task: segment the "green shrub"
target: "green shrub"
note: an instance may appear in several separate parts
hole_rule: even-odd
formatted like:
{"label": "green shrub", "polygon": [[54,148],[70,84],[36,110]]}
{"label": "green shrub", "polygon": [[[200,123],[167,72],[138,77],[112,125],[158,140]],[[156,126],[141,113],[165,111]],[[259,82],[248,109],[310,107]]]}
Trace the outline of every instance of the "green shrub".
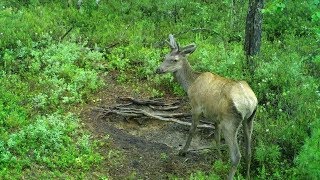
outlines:
{"label": "green shrub", "polygon": [[[227,177],[229,169],[229,165],[228,164],[224,164],[221,160],[216,160],[212,166],[212,169],[210,173],[205,173],[201,171],[196,171],[196,172],[191,174],[189,179],[194,180],[200,180],[213,179],[211,180],[225,179],[225,177]],[[239,179],[244,179],[239,176],[238,178]]]}
{"label": "green shrub", "polygon": [[212,44],[211,42],[204,41],[200,41],[197,49],[194,54],[190,56],[190,61],[193,65],[194,69],[203,72],[207,71],[215,73],[219,75],[224,76],[235,79],[243,79],[242,64],[244,57],[242,51],[242,46],[232,44],[228,45],[228,49],[226,49],[224,43],[220,42],[216,44]]}
{"label": "green shrub", "polygon": [[284,169],[283,165],[284,165],[285,162],[281,162],[281,154],[280,150],[281,150],[279,146],[274,144],[269,145],[263,144],[265,143],[261,140],[257,146],[256,145],[255,152],[255,156],[254,158],[258,161],[259,165],[258,174],[257,172],[258,177],[262,178],[263,179],[270,177],[275,178],[280,178],[282,174],[281,174]]}
{"label": "green shrub", "polygon": [[[97,146],[87,133],[81,132],[78,121],[73,115],[52,114],[56,112],[65,112],[77,103],[85,101],[92,93],[102,86],[103,82],[98,75],[104,67],[104,59],[101,53],[85,48],[86,43],[81,45],[69,42],[57,43],[62,34],[60,26],[53,24],[58,22],[54,19],[55,13],[62,14],[60,7],[50,5],[46,7],[39,6],[17,9],[6,7],[1,12],[0,21],[9,25],[0,27],[1,36],[0,49],[0,65],[1,69],[0,80],[0,138],[0,176],[6,178],[20,178],[36,169],[36,176],[41,177],[48,172],[48,177],[66,176],[80,177],[79,171],[85,171],[101,161],[101,156],[93,151]],[[43,23],[38,23],[37,13],[41,14]],[[51,114],[41,117],[40,114]],[[16,28],[16,32],[10,31]],[[6,34],[11,34],[11,37]]]}
{"label": "green shrub", "polygon": [[[87,98],[91,93],[103,85],[102,81],[98,76],[98,70],[104,67],[98,64],[98,62],[103,63],[104,60],[101,53],[91,52],[87,49],[73,43],[57,44],[53,44],[41,50],[32,50],[31,55],[27,56],[30,60],[28,67],[28,72],[24,74],[29,81],[33,91],[35,93],[32,98],[32,105],[40,111],[47,113],[63,105],[68,105],[81,102]],[[43,89],[49,89],[46,91],[40,91]]]}
{"label": "green shrub", "polygon": [[0,75],[0,95],[1,93],[0,100],[0,140],[5,140],[10,133],[15,131],[24,125],[28,124],[29,110],[27,106],[21,106],[22,102],[24,93],[27,89],[27,84],[21,81],[18,75],[8,75],[2,72]]}
{"label": "green shrub", "polygon": [[311,129],[312,127],[311,137],[308,137],[305,142],[299,154],[296,158],[295,161],[297,165],[297,173],[301,178],[312,179],[319,179],[320,177],[320,168],[318,163],[320,160],[320,155],[319,150],[320,146],[319,142],[320,136],[320,121],[319,119],[313,123]]}
{"label": "green shrub", "polygon": [[282,40],[286,34],[293,34],[299,37],[304,37],[312,35],[313,36],[317,34],[318,28],[312,28],[317,26],[314,25],[319,22],[318,16],[319,2],[318,0],[305,0],[301,2],[297,2],[295,3],[288,1],[273,0],[266,3],[265,7],[263,11],[264,15],[264,29],[269,40],[273,41],[278,39]]}
{"label": "green shrub", "polygon": [[38,165],[43,167],[48,170],[53,171],[57,170],[62,171],[69,171],[69,169],[75,169],[70,171],[72,172],[77,169],[87,170],[94,164],[98,163],[102,160],[100,155],[95,152],[96,145],[92,143],[88,134],[79,131],[78,119],[71,114],[66,115],[54,114],[49,116],[36,118],[34,122],[15,133],[10,134],[7,141],[1,141],[0,145],[1,155],[0,163],[2,168],[1,168],[0,173],[5,177],[9,175],[13,175],[18,177],[24,175],[20,173],[26,169],[33,168]]}

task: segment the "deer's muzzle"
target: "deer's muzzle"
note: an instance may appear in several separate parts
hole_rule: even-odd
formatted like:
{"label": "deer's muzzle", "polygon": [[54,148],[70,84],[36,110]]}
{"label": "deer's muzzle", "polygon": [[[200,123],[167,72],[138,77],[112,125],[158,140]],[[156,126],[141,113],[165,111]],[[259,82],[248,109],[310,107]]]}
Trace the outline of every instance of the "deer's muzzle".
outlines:
{"label": "deer's muzzle", "polygon": [[157,67],[156,72],[157,74],[161,74],[166,73],[162,70],[164,69],[158,68]]}

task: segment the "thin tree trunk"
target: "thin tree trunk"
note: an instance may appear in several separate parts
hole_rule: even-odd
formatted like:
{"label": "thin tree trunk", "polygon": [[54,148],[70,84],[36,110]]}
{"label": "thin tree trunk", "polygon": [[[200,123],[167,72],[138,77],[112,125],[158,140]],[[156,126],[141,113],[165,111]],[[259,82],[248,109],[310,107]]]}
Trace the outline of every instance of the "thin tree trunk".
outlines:
{"label": "thin tree trunk", "polygon": [[249,9],[247,15],[246,21],[245,36],[245,42],[244,46],[246,57],[246,66],[249,70],[250,74],[253,75],[255,67],[254,55],[256,55],[260,50],[261,43],[262,23],[262,15],[261,10],[263,7],[264,1],[262,0],[250,0],[249,3]]}

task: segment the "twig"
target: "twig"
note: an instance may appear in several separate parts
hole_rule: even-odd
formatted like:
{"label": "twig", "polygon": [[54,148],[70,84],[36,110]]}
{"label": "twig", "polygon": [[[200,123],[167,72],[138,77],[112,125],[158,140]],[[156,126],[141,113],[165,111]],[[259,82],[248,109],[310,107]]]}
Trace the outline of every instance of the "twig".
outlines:
{"label": "twig", "polygon": [[61,38],[60,41],[64,41],[63,40],[71,31],[74,27],[73,26],[70,28],[69,29]]}
{"label": "twig", "polygon": [[[189,122],[182,121],[174,118],[170,118],[162,117],[158,115],[153,114],[143,110],[141,112],[145,115],[151,117],[152,117],[159,120],[173,122],[177,123],[182,125],[191,126],[191,123]],[[203,128],[207,128],[214,129],[214,126],[206,124],[201,124],[196,127]]]}
{"label": "twig", "polygon": [[110,49],[120,44],[120,42],[116,42],[112,43],[107,46],[106,45],[106,49]]}
{"label": "twig", "polygon": [[168,118],[181,117],[189,117],[192,115],[188,113],[154,113],[159,116]]}
{"label": "twig", "polygon": [[163,106],[157,107],[150,105],[149,107],[154,110],[165,111],[169,111],[178,109],[182,106],[171,106],[161,107]]}
{"label": "twig", "polygon": [[107,45],[105,48],[107,50],[111,49],[119,45],[127,44],[130,43],[126,40],[120,40],[122,39],[119,40],[115,42],[113,42]]}
{"label": "twig", "polygon": [[[195,151],[209,150],[214,150],[218,149],[218,147],[214,146],[212,147],[204,147],[196,149],[190,149],[187,151],[192,151],[197,152]],[[220,147],[220,150],[224,150],[228,147],[227,144],[222,144],[221,142],[219,149]]]}
{"label": "twig", "polygon": [[121,97],[118,99],[125,101],[130,101],[135,104],[140,105],[150,105],[165,106],[169,106],[178,104],[180,102],[176,101],[171,103],[166,103],[162,101],[156,100],[149,100],[151,99],[145,100],[137,99],[130,97]]}

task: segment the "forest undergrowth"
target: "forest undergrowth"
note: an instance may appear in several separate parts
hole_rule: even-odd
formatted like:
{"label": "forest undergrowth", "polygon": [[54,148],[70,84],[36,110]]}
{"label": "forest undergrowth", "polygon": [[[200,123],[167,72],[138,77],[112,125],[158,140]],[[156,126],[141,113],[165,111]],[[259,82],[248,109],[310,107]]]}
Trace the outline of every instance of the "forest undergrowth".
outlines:
{"label": "forest undergrowth", "polygon": [[[83,127],[77,114],[70,111],[75,107],[86,104],[101,88],[112,85],[105,82],[102,77],[112,72],[117,72],[117,83],[126,83],[133,78],[138,81],[150,83],[150,87],[144,90],[156,97],[162,97],[168,90],[177,96],[185,96],[180,87],[175,83],[170,75],[156,76],[154,72],[164,56],[169,50],[165,41],[171,32],[183,46],[193,42],[197,44],[197,50],[188,58],[196,71],[209,71],[235,79],[245,79],[251,86],[259,100],[258,112],[254,125],[253,142],[252,176],[258,179],[320,179],[320,170],[319,165],[320,113],[320,4],[319,0],[287,1],[271,0],[266,2],[263,11],[263,33],[260,53],[255,57],[253,74],[249,73],[245,63],[245,57],[243,49],[245,24],[248,2],[243,0],[235,1],[227,0],[218,2],[177,0],[164,3],[159,1],[146,0],[140,1],[100,1],[98,5],[94,0],[84,1],[81,7],[77,9],[76,2],[68,5],[67,1],[32,0],[28,1],[17,0],[13,1],[3,0],[0,4],[0,69],[0,176],[5,179],[29,177],[51,178],[53,177],[86,178],[90,177],[90,170],[99,167],[102,161],[108,161],[108,157],[96,150],[106,145],[100,140],[95,138]],[[214,163],[211,173],[195,172],[189,175],[190,179],[203,179],[220,176],[215,170],[225,168],[225,164]],[[101,179],[108,178],[108,174],[101,175]],[[238,179],[243,177],[238,173]]]}

